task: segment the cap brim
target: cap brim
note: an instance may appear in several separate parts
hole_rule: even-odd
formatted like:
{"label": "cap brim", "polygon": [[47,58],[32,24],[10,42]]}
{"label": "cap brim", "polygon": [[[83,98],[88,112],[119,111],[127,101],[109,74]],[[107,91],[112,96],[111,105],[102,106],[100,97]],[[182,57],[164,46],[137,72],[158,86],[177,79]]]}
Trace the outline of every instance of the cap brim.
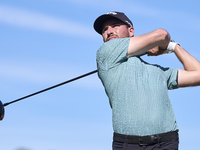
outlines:
{"label": "cap brim", "polygon": [[110,15],[104,14],[106,15],[103,15],[97,18],[94,23],[94,28],[97,33],[102,34],[102,30],[103,24],[107,21],[111,19],[116,18],[116,17]]}

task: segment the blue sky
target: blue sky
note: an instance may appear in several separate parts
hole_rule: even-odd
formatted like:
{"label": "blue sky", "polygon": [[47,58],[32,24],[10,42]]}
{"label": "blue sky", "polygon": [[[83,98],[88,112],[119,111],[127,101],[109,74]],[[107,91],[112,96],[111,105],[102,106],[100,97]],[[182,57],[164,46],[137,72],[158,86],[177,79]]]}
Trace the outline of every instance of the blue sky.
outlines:
{"label": "blue sky", "polygon": [[[191,54],[200,60],[199,40],[200,28],[200,12],[199,8],[200,2],[196,0],[190,2],[177,0],[159,1],[111,0],[109,1],[101,0],[19,0],[0,0],[0,99],[3,103],[8,102],[67,80],[96,69],[96,52],[103,42],[101,36],[96,33],[93,29],[93,22],[99,15],[112,11],[123,11],[132,20],[135,30],[135,35],[141,35],[152,31],[158,28],[162,28],[166,29],[174,40],[178,42]],[[31,150],[111,150],[112,134],[111,109],[103,87],[96,74],[92,75],[68,84],[5,107],[6,114],[4,120],[0,122],[1,144],[1,149],[6,150],[15,150],[22,147]],[[200,132],[199,105],[200,107],[199,97],[200,87],[190,87],[186,88],[169,91],[169,95],[174,109],[180,131],[180,150],[186,150],[190,149],[197,150],[198,138]],[[143,59],[151,63],[156,63],[165,67],[183,68],[181,64],[173,54],[151,57],[144,56]]]}

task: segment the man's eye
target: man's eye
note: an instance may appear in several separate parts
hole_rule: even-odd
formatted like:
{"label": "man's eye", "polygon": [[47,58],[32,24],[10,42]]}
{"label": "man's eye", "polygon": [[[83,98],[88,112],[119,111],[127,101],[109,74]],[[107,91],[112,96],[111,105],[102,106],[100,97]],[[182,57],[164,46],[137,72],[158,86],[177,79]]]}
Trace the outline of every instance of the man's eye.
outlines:
{"label": "man's eye", "polygon": [[120,24],[114,24],[113,27],[121,26],[120,25]]}
{"label": "man's eye", "polygon": [[108,28],[104,28],[102,31],[103,34],[107,29]]}

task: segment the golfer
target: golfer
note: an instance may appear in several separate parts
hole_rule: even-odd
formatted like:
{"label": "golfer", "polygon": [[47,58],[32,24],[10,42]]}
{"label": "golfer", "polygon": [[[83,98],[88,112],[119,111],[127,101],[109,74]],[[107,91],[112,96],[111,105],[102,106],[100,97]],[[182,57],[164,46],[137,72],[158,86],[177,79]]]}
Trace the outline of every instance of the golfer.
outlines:
{"label": "golfer", "polygon": [[[164,29],[158,29],[146,34],[138,36],[134,36],[134,28],[130,19],[123,12],[109,12],[98,17],[94,23],[94,28],[96,32],[102,35],[104,43],[97,52],[97,61],[98,75],[104,87],[112,109],[112,118],[114,134],[113,135],[113,150],[178,150],[179,139],[178,134],[178,127],[171,103],[168,94],[168,90],[176,89],[181,87],[196,86],[200,85],[200,62],[192,56],[177,43],[171,41],[170,34]],[[165,68],[158,65],[153,65],[144,61],[140,56],[146,54],[150,56],[158,56],[167,53],[174,53],[177,57],[179,61],[183,64],[184,70],[173,68]]]}

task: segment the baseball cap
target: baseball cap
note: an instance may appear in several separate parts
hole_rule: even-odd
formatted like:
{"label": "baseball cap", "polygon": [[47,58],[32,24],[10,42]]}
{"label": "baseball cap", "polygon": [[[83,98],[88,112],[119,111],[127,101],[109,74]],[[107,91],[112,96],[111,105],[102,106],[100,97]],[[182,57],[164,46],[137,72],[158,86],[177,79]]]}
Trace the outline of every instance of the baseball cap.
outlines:
{"label": "baseball cap", "polygon": [[95,20],[94,24],[94,28],[97,33],[102,34],[102,30],[103,24],[107,21],[111,19],[118,19],[124,23],[129,27],[133,27],[133,25],[129,18],[123,13],[121,12],[107,12],[109,13],[100,16]]}

